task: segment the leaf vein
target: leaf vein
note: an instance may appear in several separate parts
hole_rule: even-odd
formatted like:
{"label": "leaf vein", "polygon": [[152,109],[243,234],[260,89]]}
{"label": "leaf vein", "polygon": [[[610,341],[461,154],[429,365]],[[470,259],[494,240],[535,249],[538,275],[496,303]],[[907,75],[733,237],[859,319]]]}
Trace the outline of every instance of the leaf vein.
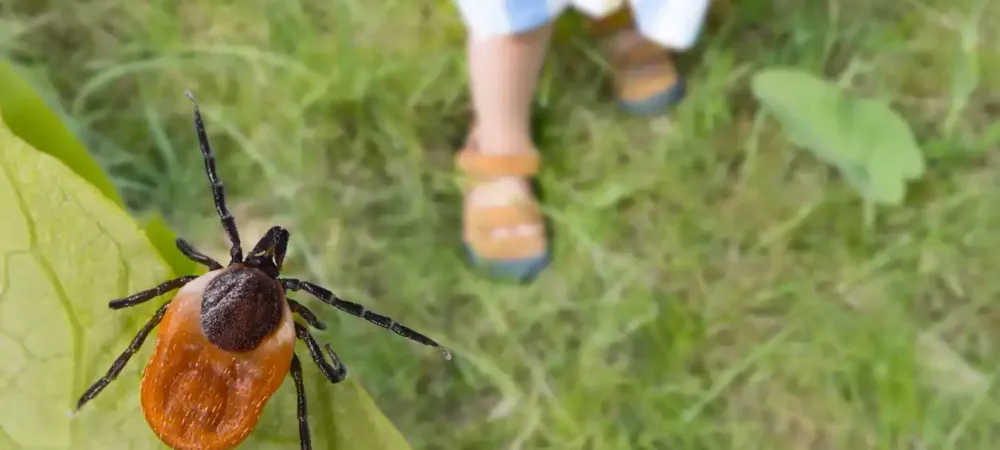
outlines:
{"label": "leaf vein", "polygon": [[[64,310],[73,340],[72,345],[72,359],[73,363],[71,389],[76,389],[80,385],[82,360],[82,346],[83,328],[73,311],[70,301],[65,289],[47,258],[39,251],[38,246],[36,224],[30,213],[19,183],[4,160],[0,160],[0,169],[9,181],[19,209],[26,222],[29,238],[29,248],[37,263],[53,287],[60,305]],[[79,431],[75,421],[70,421],[70,428],[71,443],[76,441]]]}

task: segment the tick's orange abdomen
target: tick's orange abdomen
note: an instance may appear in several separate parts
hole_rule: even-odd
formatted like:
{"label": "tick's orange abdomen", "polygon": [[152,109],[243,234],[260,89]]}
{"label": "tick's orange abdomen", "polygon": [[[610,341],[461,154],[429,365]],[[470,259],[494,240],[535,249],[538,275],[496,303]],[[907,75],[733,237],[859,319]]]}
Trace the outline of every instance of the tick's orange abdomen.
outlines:
{"label": "tick's orange abdomen", "polygon": [[181,289],[170,305],[158,329],[157,342],[141,381],[141,402],[144,415],[152,430],[164,443],[178,450],[220,450],[233,448],[244,440],[257,423],[264,405],[277,389],[289,371],[294,348],[295,335],[291,312],[283,300],[282,322],[273,333],[265,338],[256,349],[243,353],[229,353],[218,348],[205,337],[200,326],[201,296],[205,286],[219,271],[213,271],[193,281]]}

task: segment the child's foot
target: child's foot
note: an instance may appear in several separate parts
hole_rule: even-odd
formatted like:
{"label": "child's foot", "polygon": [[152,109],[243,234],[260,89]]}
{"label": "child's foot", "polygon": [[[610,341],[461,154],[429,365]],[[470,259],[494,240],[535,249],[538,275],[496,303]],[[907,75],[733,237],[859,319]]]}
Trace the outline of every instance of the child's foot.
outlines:
{"label": "child's foot", "polygon": [[667,51],[642,37],[633,29],[619,31],[610,41],[606,53],[615,70],[615,88],[620,106],[628,112],[637,115],[654,115],[667,111],[681,100],[684,94],[684,80],[679,76]]}
{"label": "child's foot", "polygon": [[524,281],[535,277],[549,262],[549,249],[543,219],[536,199],[532,191],[529,179],[537,173],[540,161],[537,153],[532,148],[503,155],[485,154],[480,152],[474,137],[470,137],[465,147],[458,155],[456,163],[459,171],[466,175],[463,221],[463,240],[470,259],[475,265],[485,268],[493,276]]}
{"label": "child's foot", "polygon": [[628,9],[596,22],[592,26],[592,34],[597,37],[606,39],[604,54],[613,68],[615,89],[619,104],[625,111],[637,115],[655,115],[666,111],[681,100],[685,89],[684,80],[677,72],[670,55],[665,49],[641,36],[634,26]]}

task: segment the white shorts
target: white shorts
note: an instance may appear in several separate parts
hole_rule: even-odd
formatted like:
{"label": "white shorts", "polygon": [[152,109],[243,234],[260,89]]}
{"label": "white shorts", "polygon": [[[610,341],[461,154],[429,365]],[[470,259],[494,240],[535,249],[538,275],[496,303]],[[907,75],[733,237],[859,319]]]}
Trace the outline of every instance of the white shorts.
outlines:
{"label": "white shorts", "polygon": [[[595,18],[602,17],[621,8],[626,0],[455,0],[472,37],[478,39],[526,32],[552,21],[569,6]],[[639,31],[645,38],[674,50],[685,50],[693,46],[700,31],[710,0],[628,0]]]}

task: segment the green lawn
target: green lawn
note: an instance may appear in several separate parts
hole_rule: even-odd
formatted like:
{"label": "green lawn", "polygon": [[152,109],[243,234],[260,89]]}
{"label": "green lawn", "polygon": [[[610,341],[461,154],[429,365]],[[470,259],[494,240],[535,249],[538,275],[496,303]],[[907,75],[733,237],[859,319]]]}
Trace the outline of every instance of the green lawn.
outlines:
{"label": "green lawn", "polygon": [[[690,78],[690,96],[671,117],[645,121],[621,116],[609,101],[605,77],[572,17],[563,21],[539,100],[539,144],[547,165],[541,178],[556,239],[555,264],[529,286],[496,284],[468,270],[458,247],[459,201],[450,159],[466,128],[468,111],[461,22],[448,1],[262,1],[0,0],[0,50],[31,66],[73,120],[72,124],[114,176],[135,213],[160,210],[179,233],[219,257],[227,253],[196,147],[185,88],[197,93],[244,238],[253,241],[274,223],[293,230],[288,272],[320,283],[442,340],[457,355],[453,362],[358,320],[324,311],[334,330],[322,334],[417,449],[987,449],[1000,440],[1000,399],[994,384],[1000,360],[1000,158],[1000,4],[991,0],[819,1],[739,0],[681,61]],[[774,121],[760,114],[749,92],[749,77],[757,68],[789,64],[840,80],[856,92],[889,100],[909,120],[930,156],[928,175],[914,186],[904,207],[880,211],[876,225],[865,229],[861,201],[827,166],[789,144]]]}

